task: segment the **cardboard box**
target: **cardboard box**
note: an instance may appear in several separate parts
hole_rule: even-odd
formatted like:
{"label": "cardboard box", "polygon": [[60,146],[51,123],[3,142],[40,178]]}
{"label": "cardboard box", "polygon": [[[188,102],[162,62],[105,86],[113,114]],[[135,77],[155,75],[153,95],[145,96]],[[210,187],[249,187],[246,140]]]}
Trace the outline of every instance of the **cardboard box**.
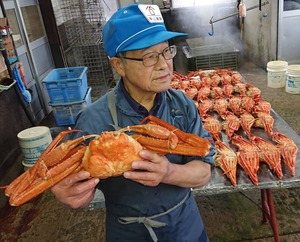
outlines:
{"label": "cardboard box", "polygon": [[7,66],[6,66],[4,58],[1,52],[0,53],[0,73],[1,73],[6,70],[7,70]]}
{"label": "cardboard box", "polygon": [[7,18],[3,17],[5,18],[0,18],[0,26],[6,26],[7,24]]}
{"label": "cardboard box", "polygon": [[5,47],[7,54],[8,59],[13,58],[17,57],[16,56],[15,48],[14,47],[12,37],[9,35],[1,37],[3,38],[3,43]]}

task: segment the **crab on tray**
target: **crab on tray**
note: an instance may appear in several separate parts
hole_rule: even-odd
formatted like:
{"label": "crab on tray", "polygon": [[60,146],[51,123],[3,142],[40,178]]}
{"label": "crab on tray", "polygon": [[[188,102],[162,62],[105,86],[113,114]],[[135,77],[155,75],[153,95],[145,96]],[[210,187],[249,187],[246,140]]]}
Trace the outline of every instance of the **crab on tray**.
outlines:
{"label": "crab on tray", "polygon": [[172,82],[177,85],[170,84],[174,88],[180,90],[189,95],[191,89],[195,94],[195,87],[198,91],[198,95],[191,96],[196,104],[203,122],[205,129],[210,132],[216,143],[217,154],[215,160],[216,167],[220,168],[233,186],[237,185],[239,180],[242,176],[250,181],[253,185],[259,185],[259,178],[258,173],[263,169],[269,169],[271,178],[279,180],[283,178],[283,172],[291,176],[295,176],[295,169],[298,151],[298,147],[294,141],[285,133],[285,129],[281,119],[276,112],[273,111],[270,103],[263,99],[260,89],[246,82],[243,76],[239,73],[230,69],[217,69],[213,70],[205,70],[191,71],[186,76],[175,72]]}

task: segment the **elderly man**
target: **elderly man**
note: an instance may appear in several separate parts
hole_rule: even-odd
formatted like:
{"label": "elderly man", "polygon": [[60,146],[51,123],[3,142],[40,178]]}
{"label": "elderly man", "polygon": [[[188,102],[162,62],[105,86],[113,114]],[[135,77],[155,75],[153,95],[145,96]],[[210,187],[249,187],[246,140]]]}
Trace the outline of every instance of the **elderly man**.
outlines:
{"label": "elderly man", "polygon": [[[68,177],[53,187],[52,191],[60,201],[74,208],[83,207],[89,204],[93,198],[96,188],[101,190],[105,194],[106,210],[106,242],[120,241],[137,242],[149,241],[184,242],[207,242],[208,238],[196,203],[190,188],[205,186],[210,179],[214,151],[212,147],[208,156],[203,157],[185,156],[170,154],[162,156],[148,150],[141,151],[140,156],[144,159],[133,161],[132,170],[126,172],[121,176],[104,179],[89,178],[89,173],[83,171]],[[81,112],[77,120],[75,128],[94,134],[114,130],[115,126],[123,127],[139,124],[146,116],[152,115],[172,124],[185,132],[192,133],[211,140],[210,135],[203,128],[201,120],[193,101],[180,92],[170,88],[173,69],[173,59],[176,54],[176,46],[170,46],[168,40],[187,34],[167,31],[159,8],[155,5],[134,4],[118,10],[109,20],[103,28],[103,37],[104,47],[110,59],[111,64],[121,78],[112,92],[105,95]]]}

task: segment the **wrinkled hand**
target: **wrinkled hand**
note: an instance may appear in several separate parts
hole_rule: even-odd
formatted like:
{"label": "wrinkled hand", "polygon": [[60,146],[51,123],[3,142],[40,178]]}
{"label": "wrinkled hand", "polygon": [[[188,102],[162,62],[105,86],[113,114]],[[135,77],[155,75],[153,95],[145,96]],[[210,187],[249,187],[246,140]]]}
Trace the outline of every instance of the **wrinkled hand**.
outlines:
{"label": "wrinkled hand", "polygon": [[95,192],[95,188],[99,181],[99,179],[95,178],[90,179],[90,174],[84,170],[79,172],[71,175],[67,177],[52,187],[51,190],[55,197],[61,202],[73,208],[78,208],[87,206],[92,200]]}
{"label": "wrinkled hand", "polygon": [[160,183],[163,182],[164,179],[168,174],[170,170],[171,164],[165,156],[161,156],[155,153],[148,150],[144,150],[140,152],[140,156],[146,160],[134,161],[132,164],[133,171],[129,171],[124,173],[124,177],[148,186],[156,186]]}

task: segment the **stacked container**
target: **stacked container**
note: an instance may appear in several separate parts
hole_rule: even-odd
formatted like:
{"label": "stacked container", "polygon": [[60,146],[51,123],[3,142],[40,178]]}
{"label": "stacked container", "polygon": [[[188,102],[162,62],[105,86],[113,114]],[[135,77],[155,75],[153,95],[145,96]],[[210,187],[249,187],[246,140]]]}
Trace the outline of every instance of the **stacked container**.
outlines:
{"label": "stacked container", "polygon": [[286,76],[288,64],[289,63],[285,61],[281,61],[277,60],[278,61],[271,61],[267,63],[268,79],[268,87],[275,88],[280,88],[285,87],[286,80]]}
{"label": "stacked container", "polygon": [[287,93],[294,94],[300,94],[300,65],[289,65],[287,69],[287,76],[285,89]]}
{"label": "stacked container", "polygon": [[58,126],[62,126],[73,125],[75,124],[76,117],[80,111],[91,104],[91,88],[88,87],[87,80],[87,67],[83,66],[79,67],[62,68],[53,69],[46,77],[43,82],[47,89],[48,94],[50,99],[50,106],[52,107],[55,120]]}

